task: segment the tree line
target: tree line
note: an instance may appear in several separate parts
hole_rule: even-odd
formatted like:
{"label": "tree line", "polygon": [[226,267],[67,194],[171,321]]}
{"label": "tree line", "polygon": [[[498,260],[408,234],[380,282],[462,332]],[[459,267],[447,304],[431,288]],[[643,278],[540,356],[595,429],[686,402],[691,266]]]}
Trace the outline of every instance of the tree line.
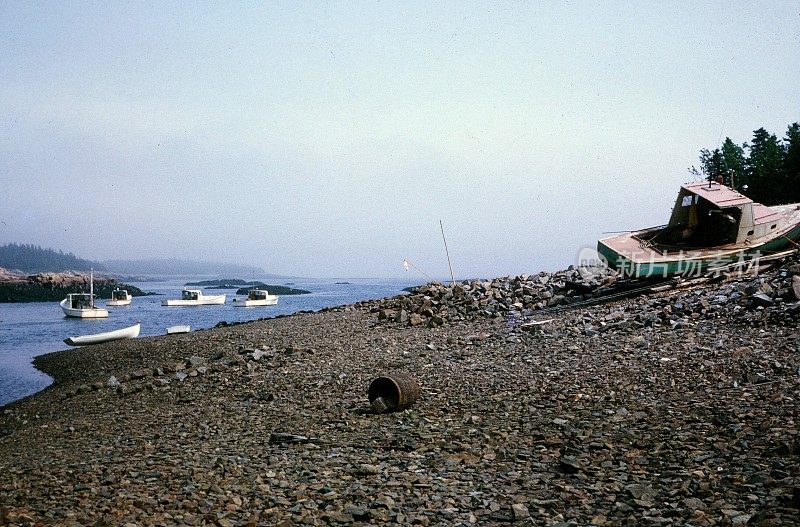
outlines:
{"label": "tree line", "polygon": [[752,141],[737,145],[727,136],[720,148],[700,150],[699,168],[692,166],[689,170],[694,176],[701,176],[710,181],[718,181],[739,191],[754,201],[767,205],[773,205],[800,202],[800,125],[796,122],[789,126],[782,140],[762,127],[754,131]]}
{"label": "tree line", "polygon": [[105,267],[98,263],[76,257],[74,254],[61,251],[56,251],[29,244],[21,244],[11,243],[0,247],[0,267],[18,270],[29,273],[48,272],[57,272],[70,270],[79,271],[88,271],[92,268],[99,271],[106,271]]}

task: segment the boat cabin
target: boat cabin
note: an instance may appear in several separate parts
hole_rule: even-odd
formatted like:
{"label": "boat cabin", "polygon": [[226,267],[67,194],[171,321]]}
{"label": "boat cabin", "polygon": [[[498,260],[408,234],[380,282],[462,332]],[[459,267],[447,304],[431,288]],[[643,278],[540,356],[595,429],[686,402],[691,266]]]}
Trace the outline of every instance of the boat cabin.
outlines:
{"label": "boat cabin", "polygon": [[775,232],[786,224],[786,219],[777,211],[757,203],[729,187],[716,183],[701,182],[683,185],[675,203],[669,222],[665,227],[651,230],[641,234],[639,238],[663,248],[698,248],[728,245],[744,245]]}
{"label": "boat cabin", "polygon": [[129,297],[127,290],[114,289],[112,292],[111,297],[112,300],[119,301],[127,300]]}
{"label": "boat cabin", "polygon": [[249,290],[248,299],[251,300],[267,300],[268,292],[264,290],[257,289]]}
{"label": "boat cabin", "polygon": [[200,291],[198,290],[191,290],[186,289],[182,291],[182,293],[181,300],[187,300],[194,301],[198,300],[200,295]]}
{"label": "boat cabin", "polygon": [[74,293],[68,294],[69,300],[69,306],[73,309],[88,309],[94,307],[93,300],[93,295],[86,293]]}

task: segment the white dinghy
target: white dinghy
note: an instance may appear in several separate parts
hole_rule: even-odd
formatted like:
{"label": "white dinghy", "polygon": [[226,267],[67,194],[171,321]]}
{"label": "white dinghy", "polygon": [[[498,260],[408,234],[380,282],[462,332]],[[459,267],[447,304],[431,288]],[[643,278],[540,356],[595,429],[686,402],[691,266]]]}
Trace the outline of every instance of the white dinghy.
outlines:
{"label": "white dinghy", "polygon": [[65,343],[71,346],[79,346],[99,344],[116,340],[128,339],[133,338],[137,338],[140,332],[140,322],[132,326],[111,331],[96,334],[71,337],[64,339]]}

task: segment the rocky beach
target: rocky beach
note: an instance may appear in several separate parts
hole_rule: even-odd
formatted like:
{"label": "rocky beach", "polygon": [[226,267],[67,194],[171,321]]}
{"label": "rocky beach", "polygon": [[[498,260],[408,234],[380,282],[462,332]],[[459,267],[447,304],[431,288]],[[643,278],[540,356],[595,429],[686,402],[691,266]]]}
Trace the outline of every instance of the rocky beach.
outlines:
{"label": "rocky beach", "polygon": [[[430,283],[403,296],[186,334],[144,338],[48,354],[37,358],[36,366],[56,378],[50,389],[0,409],[0,524],[17,525],[509,525],[699,525],[799,525],[800,518],[800,438],[798,432],[800,385],[800,264],[796,258],[747,273],[653,287],[644,295],[591,305],[600,291],[621,282],[612,271],[588,268],[447,285]],[[366,394],[372,379],[402,371],[420,384],[420,398],[406,411],[373,413]]]}

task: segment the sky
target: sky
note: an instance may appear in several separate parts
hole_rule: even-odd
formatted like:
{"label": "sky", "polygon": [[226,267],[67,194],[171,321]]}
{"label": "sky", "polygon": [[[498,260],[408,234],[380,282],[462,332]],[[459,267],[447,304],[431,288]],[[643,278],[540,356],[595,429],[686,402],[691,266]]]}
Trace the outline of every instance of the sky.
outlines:
{"label": "sky", "polygon": [[455,278],[494,277],[561,269],[577,262],[578,253],[609,233],[665,224],[681,183],[692,180],[687,168],[697,163],[699,149],[719,147],[726,136],[741,144],[760,126],[782,138],[789,124],[800,120],[800,6],[796,1],[672,2],[219,2],[0,2],[0,243],[30,243],[98,260],[168,257],[256,265],[270,273],[315,277],[408,277],[401,262],[407,258],[417,276],[450,277],[442,227]]}

